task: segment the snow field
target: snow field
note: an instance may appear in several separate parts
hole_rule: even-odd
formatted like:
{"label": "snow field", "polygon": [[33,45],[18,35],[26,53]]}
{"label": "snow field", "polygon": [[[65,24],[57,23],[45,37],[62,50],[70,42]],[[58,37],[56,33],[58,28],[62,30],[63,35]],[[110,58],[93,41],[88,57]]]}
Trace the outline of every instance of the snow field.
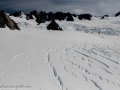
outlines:
{"label": "snow field", "polygon": [[[119,81],[120,73],[120,43],[117,41],[120,39],[119,36],[113,37],[115,36],[100,36],[92,34],[87,34],[80,32],[72,31],[74,32],[66,31],[56,31],[36,30],[38,29],[32,30],[32,28],[28,30],[23,29],[20,31],[12,31],[5,29],[0,29],[0,81],[0,85],[20,85],[22,84],[27,85],[32,87],[30,88],[15,88],[17,89],[11,88],[10,90],[22,90],[26,89],[31,90],[89,90],[119,90],[120,88],[120,79]],[[0,88],[2,90],[8,90],[7,88]]]}

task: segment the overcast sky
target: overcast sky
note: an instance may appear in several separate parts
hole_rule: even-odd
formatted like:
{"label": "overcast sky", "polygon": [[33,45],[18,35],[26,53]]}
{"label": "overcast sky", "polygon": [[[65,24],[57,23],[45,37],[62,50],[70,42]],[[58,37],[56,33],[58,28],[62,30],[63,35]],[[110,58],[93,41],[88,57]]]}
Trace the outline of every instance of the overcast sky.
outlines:
{"label": "overcast sky", "polygon": [[72,12],[79,13],[77,14],[84,13],[89,13],[95,15],[106,15],[104,14],[112,15],[116,14],[119,10],[120,12],[120,0],[0,0],[0,9],[7,11],[7,12],[22,11],[26,13],[27,13],[33,10],[42,11],[48,11],[46,12],[52,11],[54,12],[59,11],[63,11],[68,12],[66,11]]}

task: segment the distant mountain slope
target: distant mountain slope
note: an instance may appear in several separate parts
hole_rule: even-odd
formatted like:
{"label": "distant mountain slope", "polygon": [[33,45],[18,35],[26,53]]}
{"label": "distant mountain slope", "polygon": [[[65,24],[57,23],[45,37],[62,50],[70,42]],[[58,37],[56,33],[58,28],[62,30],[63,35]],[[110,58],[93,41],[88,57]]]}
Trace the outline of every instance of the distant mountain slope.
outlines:
{"label": "distant mountain slope", "polygon": [[[61,27],[63,31],[79,31],[87,33],[103,34],[110,35],[120,35],[120,17],[110,17],[107,15],[102,16],[104,17],[97,17],[93,16],[91,17],[90,15],[91,19],[92,20],[84,20],[86,19],[79,20],[78,16],[80,15],[74,15],[76,14],[72,15],[71,13],[72,18],[73,16],[74,21],[67,21],[67,19],[64,20],[63,16],[62,18],[63,13],[61,11],[60,17],[58,19],[54,19],[57,24]],[[17,15],[20,15],[15,17],[13,16],[9,16],[14,20],[15,20],[20,28],[25,28],[29,29],[28,28],[32,29],[37,28],[40,30],[47,30],[47,26],[49,25],[51,21],[47,19],[41,19],[44,21],[39,24],[37,23],[39,22],[36,22],[38,14],[37,15],[35,14],[36,15],[31,15],[32,17],[32,19],[25,19],[29,17],[25,14],[21,12],[21,13]],[[46,12],[40,12],[44,17],[44,13]],[[58,14],[57,12],[56,15]],[[70,14],[69,12],[68,15]],[[45,15],[47,18],[46,14]],[[89,17],[89,14],[88,15]]]}
{"label": "distant mountain slope", "polygon": [[47,29],[45,30],[49,29],[47,28],[51,21],[54,20],[63,31],[81,31],[87,33],[105,34],[108,35],[120,35],[120,17],[109,17],[109,15],[99,16],[100,17],[89,15],[91,14],[80,14],[80,15],[68,13],[62,12],[55,12],[57,13],[49,12],[48,13],[43,11],[38,12],[34,10],[35,11],[32,11],[28,14],[26,14],[20,11],[9,15],[12,20],[14,20],[21,29],[24,28],[31,29],[38,28],[39,30],[43,30]]}

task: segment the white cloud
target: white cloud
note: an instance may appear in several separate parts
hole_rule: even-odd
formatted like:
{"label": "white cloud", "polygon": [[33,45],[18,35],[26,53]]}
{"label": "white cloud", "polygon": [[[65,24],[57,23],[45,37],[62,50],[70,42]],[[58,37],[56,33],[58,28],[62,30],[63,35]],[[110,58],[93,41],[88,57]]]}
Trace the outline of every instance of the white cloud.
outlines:
{"label": "white cloud", "polygon": [[79,9],[76,9],[69,11],[74,14],[79,14],[88,13],[86,11]]}

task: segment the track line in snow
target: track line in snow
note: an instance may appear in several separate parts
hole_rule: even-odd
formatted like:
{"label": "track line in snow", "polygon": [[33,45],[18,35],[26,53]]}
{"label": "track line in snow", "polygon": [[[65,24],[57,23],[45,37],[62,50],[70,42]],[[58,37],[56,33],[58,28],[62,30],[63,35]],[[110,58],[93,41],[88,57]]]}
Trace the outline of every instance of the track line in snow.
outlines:
{"label": "track line in snow", "polygon": [[76,50],[74,51],[80,54],[90,58],[100,63],[108,68],[110,67],[106,64],[94,58],[87,55]]}
{"label": "track line in snow", "polygon": [[96,74],[100,79],[100,80],[104,80],[103,79],[100,75]]}
{"label": "track line in snow", "polygon": [[119,65],[119,63],[108,58],[104,56],[100,55],[98,55],[114,63]]}
{"label": "track line in snow", "polygon": [[91,80],[91,81],[99,90],[103,90],[95,81]]}
{"label": "track line in snow", "polygon": [[81,74],[85,79],[85,81],[88,81],[87,77]]}
{"label": "track line in snow", "polygon": [[105,80],[109,83],[111,82],[107,79]]}
{"label": "track line in snow", "polygon": [[48,63],[50,67],[51,65],[52,67],[52,63],[50,61],[50,54],[51,53],[47,52],[47,61],[44,63]]}
{"label": "track line in snow", "polygon": [[112,73],[106,69],[100,66],[104,71],[112,75],[114,74]]}

